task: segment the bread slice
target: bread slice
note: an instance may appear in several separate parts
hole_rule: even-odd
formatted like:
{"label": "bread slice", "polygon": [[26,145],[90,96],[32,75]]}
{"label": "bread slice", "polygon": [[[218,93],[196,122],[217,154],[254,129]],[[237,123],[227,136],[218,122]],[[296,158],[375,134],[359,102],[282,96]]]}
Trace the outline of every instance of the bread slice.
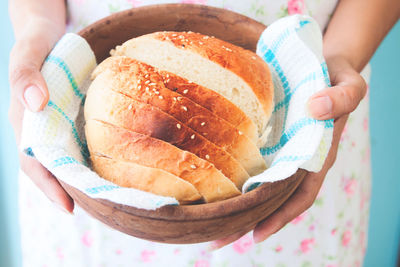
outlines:
{"label": "bread slice", "polygon": [[202,197],[194,186],[188,182],[172,174],[161,169],[143,166],[136,163],[118,160],[96,155],[92,155],[91,157],[93,169],[103,178],[123,187],[128,187],[152,193],[157,195],[173,197],[178,200],[182,204],[188,204],[202,199]]}
{"label": "bread slice", "polygon": [[[187,80],[172,73],[153,68],[161,77],[165,87],[166,88],[187,98],[210,111],[217,116],[223,119],[231,124],[245,135],[254,143],[258,143],[258,135],[257,128],[250,118],[239,108],[223,96],[209,89]],[[123,56],[117,56],[115,57],[107,58],[93,71],[92,78],[93,80],[101,73],[108,69],[123,71],[127,70],[131,71],[130,66],[132,63]],[[141,78],[142,83],[146,81]],[[143,86],[142,90],[146,88]]]}
{"label": "bread slice", "polygon": [[181,122],[153,106],[139,102],[122,94],[109,90],[107,86],[101,87],[103,80],[99,79],[94,81],[88,90],[87,99],[85,105],[85,119],[89,120],[93,119],[102,121],[165,141],[183,150],[186,150],[209,162],[213,163],[217,169],[221,170],[224,175],[233,181],[236,186],[240,189],[245,181],[249,178],[249,175],[239,162],[223,149],[217,146],[203,137]]}
{"label": "bread slice", "polygon": [[[250,175],[255,175],[260,173],[266,169],[266,164],[259,151],[256,145],[249,140],[243,133],[235,128],[228,122],[214,115],[213,113],[185,97],[185,89],[182,95],[165,88],[162,78],[151,66],[126,57],[112,57],[104,61],[98,68],[102,68],[102,72],[97,71],[95,81],[90,87],[100,87],[118,92],[141,102],[150,104],[162,110],[188,126],[208,140],[225,150],[235,158],[247,170]],[[170,77],[176,76],[172,73]]]}
{"label": "bread slice", "polygon": [[184,95],[192,101],[207,109],[217,116],[227,121],[249,138],[253,143],[257,144],[259,141],[258,131],[256,126],[250,118],[239,108],[227,99],[214,91],[171,73],[170,72],[157,70],[162,77],[165,87],[182,95]]}
{"label": "bread slice", "polygon": [[273,85],[268,65],[254,53],[218,39],[191,32],[158,32],[138,37],[127,41],[112,52],[114,56],[124,55],[146,63],[162,70],[168,71],[214,91],[220,94],[239,107],[257,126],[260,137],[264,132],[273,109]]}
{"label": "bread slice", "polygon": [[179,177],[194,185],[207,203],[230,198],[241,194],[240,192],[232,182],[219,171],[209,162],[201,159],[188,151],[184,151],[166,142],[135,132],[94,120],[87,120],[85,127],[89,151],[92,155],[98,153],[112,159],[131,162],[153,168],[157,168],[163,170]]}

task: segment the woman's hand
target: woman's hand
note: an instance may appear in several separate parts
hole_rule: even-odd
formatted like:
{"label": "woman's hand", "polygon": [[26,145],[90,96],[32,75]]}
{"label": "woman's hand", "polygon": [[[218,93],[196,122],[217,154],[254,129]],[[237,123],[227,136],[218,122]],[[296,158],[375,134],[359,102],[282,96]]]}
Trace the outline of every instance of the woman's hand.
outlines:
{"label": "woman's hand", "polygon": [[[315,200],[321,187],[327,173],[335,161],[340,137],[347,120],[348,114],[356,108],[366,92],[366,84],[364,80],[357,71],[352,68],[350,64],[343,59],[339,58],[327,58],[327,63],[331,79],[332,87],[327,88],[315,94],[309,101],[309,109],[312,116],[317,119],[328,119],[335,118],[332,145],[321,171],[317,173],[308,173],[293,195],[278,209],[254,228],[253,237],[256,243],[263,241],[281,229],[288,223],[306,210],[311,207]],[[218,249],[238,239],[247,232],[240,232],[226,238],[214,241],[211,245],[211,249]]]}
{"label": "woman's hand", "polygon": [[[47,55],[64,32],[65,28],[65,16],[63,21],[65,9],[63,1],[41,1],[46,3],[42,3],[41,9],[36,1],[19,1],[15,0],[10,2],[10,13],[15,32],[16,42],[10,54],[9,77],[11,89],[11,100],[9,112],[9,119],[14,129],[17,144],[19,145],[21,136],[23,112],[25,108],[35,112],[41,111],[47,104],[49,97],[46,83],[40,72],[41,67]],[[44,193],[51,201],[64,210],[70,213],[73,211],[74,204],[71,198],[64,190],[52,174],[36,160],[20,152],[19,156],[21,168]],[[57,11],[62,12],[57,19],[58,23],[50,17],[56,15]],[[51,7],[55,7],[49,16],[41,14],[41,12],[50,13],[44,9],[51,10]]]}

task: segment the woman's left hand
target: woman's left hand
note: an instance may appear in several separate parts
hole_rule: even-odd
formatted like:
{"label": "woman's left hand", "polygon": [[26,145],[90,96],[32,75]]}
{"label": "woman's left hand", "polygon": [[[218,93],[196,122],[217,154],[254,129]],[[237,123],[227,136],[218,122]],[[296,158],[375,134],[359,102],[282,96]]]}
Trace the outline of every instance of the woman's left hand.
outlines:
{"label": "woman's left hand", "polygon": [[[254,228],[253,237],[255,243],[261,242],[284,227],[288,223],[309,208],[314,202],[321,187],[327,173],[335,161],[341,135],[347,120],[348,114],[354,110],[365,95],[367,86],[364,80],[358,72],[345,60],[339,57],[335,57],[326,59],[331,79],[332,87],[327,88],[317,93],[310,98],[308,105],[310,114],[316,119],[324,120],[335,118],[332,145],[321,171],[317,173],[308,173],[293,195],[278,209]],[[243,236],[247,232],[240,232],[219,240],[213,241],[210,246],[210,250],[215,250],[231,243]]]}

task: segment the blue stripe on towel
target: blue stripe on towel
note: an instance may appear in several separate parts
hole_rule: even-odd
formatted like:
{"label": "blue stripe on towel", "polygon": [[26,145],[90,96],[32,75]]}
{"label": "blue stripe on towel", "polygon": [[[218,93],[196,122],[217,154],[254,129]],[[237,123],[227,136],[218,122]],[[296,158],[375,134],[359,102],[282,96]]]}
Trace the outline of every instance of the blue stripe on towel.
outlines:
{"label": "blue stripe on towel", "polygon": [[90,188],[86,188],[85,191],[90,194],[98,194],[98,193],[110,191],[121,187],[117,186],[118,185],[102,185],[104,186],[99,186]]}
{"label": "blue stripe on towel", "polygon": [[310,155],[302,155],[298,156],[291,155],[287,156],[283,156],[278,158],[273,161],[271,166],[270,167],[274,166],[281,162],[296,161],[303,160],[307,160],[311,159],[312,156]]}
{"label": "blue stripe on towel", "polygon": [[81,103],[83,106],[83,101],[85,97],[80,91],[76,81],[71,72],[67,64],[61,58],[51,55],[49,55],[46,59],[45,61],[54,63],[60,67],[65,73],[69,81],[76,96],[81,99]]}
{"label": "blue stripe on towel", "polygon": [[71,126],[72,128],[72,130],[75,140],[80,147],[81,152],[84,157],[85,158],[87,158],[89,156],[89,152],[88,152],[86,143],[84,143],[81,141],[74,122],[66,115],[62,109],[58,107],[55,103],[50,100],[49,99],[48,106],[52,108],[59,113],[66,119]]}
{"label": "blue stripe on towel", "polygon": [[67,156],[56,159],[56,160],[53,161],[53,166],[51,167],[57,167],[69,164],[80,164],[75,158]]}

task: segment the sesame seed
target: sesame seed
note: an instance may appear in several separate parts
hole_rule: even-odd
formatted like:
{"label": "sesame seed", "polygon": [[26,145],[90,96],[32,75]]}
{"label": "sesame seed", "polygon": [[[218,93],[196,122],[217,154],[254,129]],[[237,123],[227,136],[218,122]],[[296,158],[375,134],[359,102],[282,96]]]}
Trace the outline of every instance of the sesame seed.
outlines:
{"label": "sesame seed", "polygon": [[195,165],[191,165],[189,166],[193,169],[196,169],[196,166]]}
{"label": "sesame seed", "polygon": [[145,78],[148,78],[149,74],[147,74],[146,73]]}
{"label": "sesame seed", "polygon": [[165,82],[169,83],[170,79],[166,79],[168,80]]}
{"label": "sesame seed", "polygon": [[233,51],[229,48],[224,48],[228,51],[231,52]]}
{"label": "sesame seed", "polygon": [[132,109],[132,105],[131,103],[128,107],[128,110],[131,110]]}
{"label": "sesame seed", "polygon": [[193,82],[189,80],[188,83],[191,84]]}
{"label": "sesame seed", "polygon": [[176,125],[178,129],[181,129],[181,125],[179,123]]}
{"label": "sesame seed", "polygon": [[139,85],[138,87],[139,91],[141,89],[141,85]]}
{"label": "sesame seed", "polygon": [[155,94],[158,95],[160,94],[159,91],[155,91]]}
{"label": "sesame seed", "polygon": [[199,41],[199,44],[202,45],[203,45],[203,42]]}
{"label": "sesame seed", "polygon": [[208,160],[210,159],[210,156],[208,154],[204,157]]}
{"label": "sesame seed", "polygon": [[201,126],[205,126],[205,124],[207,123],[203,122],[202,121]]}
{"label": "sesame seed", "polygon": [[182,109],[186,111],[188,110],[187,107],[183,106],[182,105]]}
{"label": "sesame seed", "polygon": [[183,35],[179,35],[179,38],[182,39],[185,37]]}
{"label": "sesame seed", "polygon": [[169,78],[169,74],[166,74],[166,77]]}
{"label": "sesame seed", "polygon": [[137,82],[140,84],[141,82],[140,78]]}
{"label": "sesame seed", "polygon": [[207,36],[204,36],[203,39],[209,39],[211,37]]}
{"label": "sesame seed", "polygon": [[188,92],[188,89],[186,89],[182,92],[185,94],[189,93]]}
{"label": "sesame seed", "polygon": [[148,80],[144,83],[147,84],[151,83],[150,82],[150,80]]}
{"label": "sesame seed", "polygon": [[176,37],[178,35],[175,33],[171,35],[174,37]]}
{"label": "sesame seed", "polygon": [[177,98],[175,97],[172,98],[174,99],[172,100],[177,101]]}
{"label": "sesame seed", "polygon": [[250,57],[254,60],[257,58],[254,56]]}
{"label": "sesame seed", "polygon": [[180,101],[182,100],[182,97],[177,97],[177,100]]}
{"label": "sesame seed", "polygon": [[146,92],[149,92],[149,87],[147,87],[145,88]]}
{"label": "sesame seed", "polygon": [[203,136],[206,136],[207,134],[208,133],[203,133]]}
{"label": "sesame seed", "polygon": [[162,97],[160,94],[159,99],[163,99],[163,95]]}
{"label": "sesame seed", "polygon": [[244,134],[240,131],[238,131],[239,135],[243,135]]}
{"label": "sesame seed", "polygon": [[191,137],[192,140],[195,139],[195,135],[194,133]]}
{"label": "sesame seed", "polygon": [[156,83],[151,83],[148,85],[152,86],[156,85]]}

